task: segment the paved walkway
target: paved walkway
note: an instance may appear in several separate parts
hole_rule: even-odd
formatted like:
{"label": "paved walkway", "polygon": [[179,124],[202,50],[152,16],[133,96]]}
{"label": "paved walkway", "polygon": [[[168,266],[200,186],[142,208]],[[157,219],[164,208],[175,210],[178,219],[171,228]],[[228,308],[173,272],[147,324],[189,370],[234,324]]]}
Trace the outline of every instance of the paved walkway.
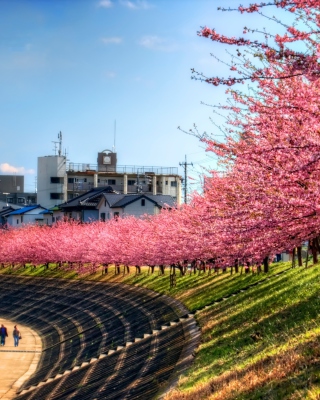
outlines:
{"label": "paved walkway", "polygon": [[8,331],[8,336],[6,340],[5,346],[0,346],[0,400],[9,400],[15,398],[17,390],[34,372],[40,359],[42,343],[40,337],[31,329],[23,325],[18,324],[18,328],[21,332],[22,338],[19,343],[19,347],[14,347],[14,341],[12,335],[15,323],[16,322],[8,320],[0,318],[0,324],[4,324]]}

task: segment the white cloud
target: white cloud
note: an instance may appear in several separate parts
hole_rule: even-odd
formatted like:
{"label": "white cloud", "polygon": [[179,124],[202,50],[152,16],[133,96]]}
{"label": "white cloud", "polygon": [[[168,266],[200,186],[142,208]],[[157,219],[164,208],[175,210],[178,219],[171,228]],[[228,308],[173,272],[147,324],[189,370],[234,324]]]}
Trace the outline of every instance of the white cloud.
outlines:
{"label": "white cloud", "polygon": [[33,174],[36,172],[32,169],[25,169],[25,167],[14,167],[7,163],[3,163],[1,164],[0,165],[0,172],[5,173],[9,173],[28,174]]}
{"label": "white cloud", "polygon": [[122,43],[122,38],[118,37],[106,37],[101,39],[104,44],[118,44]]}
{"label": "white cloud", "polygon": [[142,46],[148,49],[164,51],[172,51],[176,50],[177,46],[174,44],[169,42],[168,40],[161,38],[157,36],[143,36],[138,43]]}
{"label": "white cloud", "polygon": [[102,0],[98,3],[98,7],[106,8],[110,8],[113,7],[113,4],[111,0]]}
{"label": "white cloud", "polygon": [[152,8],[152,5],[146,1],[144,0],[130,1],[132,0],[121,0],[120,2],[123,6],[133,10],[141,9],[145,9],[144,10]]}

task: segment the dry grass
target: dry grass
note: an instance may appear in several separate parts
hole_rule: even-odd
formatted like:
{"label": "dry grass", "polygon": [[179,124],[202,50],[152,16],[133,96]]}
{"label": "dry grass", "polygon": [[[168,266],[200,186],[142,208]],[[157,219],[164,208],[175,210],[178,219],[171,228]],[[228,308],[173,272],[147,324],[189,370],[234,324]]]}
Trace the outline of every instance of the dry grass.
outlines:
{"label": "dry grass", "polygon": [[[165,400],[198,400],[202,399],[215,400],[224,400],[261,398],[270,399],[286,399],[286,394],[281,395],[275,388],[284,383],[289,375],[293,381],[296,376],[301,375],[306,367],[308,367],[308,377],[304,385],[301,389],[290,395],[290,399],[306,399],[309,394],[311,399],[320,399],[320,396],[316,395],[312,397],[313,380],[317,381],[315,386],[319,387],[319,377],[316,376],[320,369],[320,351],[319,336],[313,340],[270,357],[270,356],[264,358],[246,368],[242,369],[235,368],[233,371],[226,372],[204,383],[197,385],[194,389],[187,392],[182,392],[178,390],[173,391],[166,396]],[[257,390],[262,387],[268,388],[267,392],[264,397],[258,397]]]}

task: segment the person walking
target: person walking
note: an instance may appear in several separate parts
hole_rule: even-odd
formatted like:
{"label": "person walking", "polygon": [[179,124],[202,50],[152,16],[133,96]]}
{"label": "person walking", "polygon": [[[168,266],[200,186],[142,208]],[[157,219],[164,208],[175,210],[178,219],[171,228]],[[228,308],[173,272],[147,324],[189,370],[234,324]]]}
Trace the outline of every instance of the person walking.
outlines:
{"label": "person walking", "polygon": [[4,346],[5,344],[5,338],[8,337],[7,328],[2,324],[1,323],[0,332],[0,340],[1,346]]}
{"label": "person walking", "polygon": [[14,344],[15,347],[18,347],[19,343],[19,340],[22,338],[19,330],[18,329],[17,325],[15,325],[14,328],[13,332]]}

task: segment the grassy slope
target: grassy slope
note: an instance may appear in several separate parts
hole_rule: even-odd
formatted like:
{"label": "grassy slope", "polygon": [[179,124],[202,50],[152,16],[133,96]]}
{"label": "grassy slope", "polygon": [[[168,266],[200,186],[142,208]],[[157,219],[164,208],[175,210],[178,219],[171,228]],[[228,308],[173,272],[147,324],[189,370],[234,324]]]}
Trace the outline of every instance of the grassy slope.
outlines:
{"label": "grassy slope", "polygon": [[[279,263],[271,269],[269,274],[254,275],[250,274],[236,275],[223,274],[210,276],[200,275],[177,278],[177,286],[170,290],[168,276],[148,275],[146,271],[139,275],[134,274],[115,276],[112,269],[108,275],[101,276],[101,272],[81,278],[96,280],[119,281],[130,284],[142,285],[159,292],[168,294],[180,300],[194,311],[208,304],[212,305],[195,313],[202,330],[202,342],[197,352],[194,364],[186,376],[181,377],[178,388],[167,397],[171,399],[269,399],[320,399],[320,289],[320,266],[313,266],[308,269],[300,268],[290,269],[285,273],[265,279],[288,268],[288,264]],[[17,270],[10,273],[39,276],[76,278],[74,273],[40,269]],[[262,282],[258,285],[239,293],[239,289],[258,281]],[[211,304],[214,300],[238,292],[220,303]],[[0,271],[6,273],[11,272],[7,269]]]}

